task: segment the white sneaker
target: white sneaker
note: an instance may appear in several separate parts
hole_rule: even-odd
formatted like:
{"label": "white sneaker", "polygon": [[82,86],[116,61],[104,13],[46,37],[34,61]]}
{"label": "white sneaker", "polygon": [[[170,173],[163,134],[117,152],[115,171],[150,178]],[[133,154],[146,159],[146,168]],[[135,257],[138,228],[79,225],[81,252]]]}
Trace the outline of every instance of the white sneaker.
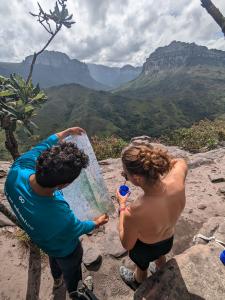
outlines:
{"label": "white sneaker", "polygon": [[92,276],[88,276],[84,279],[83,283],[89,290],[93,291],[94,288],[93,283],[93,277]]}

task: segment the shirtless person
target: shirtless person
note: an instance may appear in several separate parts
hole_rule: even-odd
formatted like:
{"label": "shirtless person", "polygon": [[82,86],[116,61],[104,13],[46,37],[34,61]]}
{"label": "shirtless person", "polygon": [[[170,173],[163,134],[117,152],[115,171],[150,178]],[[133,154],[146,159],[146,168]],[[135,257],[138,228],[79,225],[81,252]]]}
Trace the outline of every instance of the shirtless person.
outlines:
{"label": "shirtless person", "polygon": [[133,272],[123,266],[120,267],[120,274],[124,282],[134,289],[147,278],[147,270],[151,261],[155,261],[158,270],[166,263],[166,259],[165,255],[171,250],[173,244],[174,228],[185,206],[185,180],[187,173],[187,163],[182,159],[173,159],[164,151],[160,149],[154,148],[150,145],[130,145],[122,152],[123,174],[126,179],[143,190],[143,195],[141,196],[128,207],[125,206],[129,195],[122,197],[117,190],[117,196],[120,206],[119,234],[123,247],[129,251],[129,256],[136,265],[136,270]]}

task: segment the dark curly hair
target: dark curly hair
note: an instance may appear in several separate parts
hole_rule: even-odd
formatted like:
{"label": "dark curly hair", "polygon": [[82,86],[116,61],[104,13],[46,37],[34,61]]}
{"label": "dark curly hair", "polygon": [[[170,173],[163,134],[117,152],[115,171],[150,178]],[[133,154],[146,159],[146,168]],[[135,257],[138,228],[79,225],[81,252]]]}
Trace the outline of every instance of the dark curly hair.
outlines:
{"label": "dark curly hair", "polygon": [[63,142],[43,152],[38,158],[36,164],[36,180],[39,185],[46,188],[53,188],[60,185],[72,183],[80,174],[82,169],[87,167],[89,162],[88,156],[73,143]]}

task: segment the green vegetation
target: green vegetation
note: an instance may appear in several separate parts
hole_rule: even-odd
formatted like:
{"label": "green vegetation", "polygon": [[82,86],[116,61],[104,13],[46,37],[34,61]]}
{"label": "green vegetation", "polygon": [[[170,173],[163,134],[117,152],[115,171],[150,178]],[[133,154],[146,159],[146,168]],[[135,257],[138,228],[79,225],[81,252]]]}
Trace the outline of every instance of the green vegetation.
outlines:
{"label": "green vegetation", "polygon": [[32,251],[35,251],[36,255],[40,256],[40,258],[44,260],[48,257],[47,254],[40,249],[34,244],[32,242],[30,238],[27,233],[23,230],[19,228],[19,230],[18,228],[14,234],[15,238],[20,242],[22,248],[27,249],[32,249]]}
{"label": "green vegetation", "polygon": [[[128,143],[121,138],[114,136],[102,137],[94,136],[91,138],[91,142],[97,158],[98,160],[102,160],[110,158],[119,158],[122,150]],[[29,149],[40,141],[40,137],[38,136],[26,137],[25,135],[23,136],[20,132],[17,136],[19,147],[20,152],[23,153],[29,150]],[[5,150],[4,143],[4,135],[3,131],[0,131],[0,160],[10,160],[11,158],[10,154]]]}
{"label": "green vegetation", "polygon": [[213,121],[207,120],[203,120],[189,128],[183,128],[176,130],[170,134],[162,138],[163,142],[164,142],[170,145],[175,145],[191,152],[201,152],[211,150],[215,148],[223,142],[225,141],[225,120],[221,119]]}
{"label": "green vegetation", "polygon": [[213,67],[199,67],[185,68],[181,70],[172,72],[162,72],[155,77],[143,76],[129,84],[129,89],[118,91],[112,94],[108,92],[96,91],[91,90],[76,84],[64,85],[47,89],[46,93],[48,97],[47,101],[34,119],[40,129],[40,136],[44,137],[51,133],[73,125],[78,124],[86,129],[89,135],[106,136],[114,135],[119,136],[125,140],[129,140],[131,137],[144,134],[153,137],[159,137],[181,127],[189,127],[194,123],[206,118],[213,120],[225,112],[225,68]]}
{"label": "green vegetation", "polygon": [[[225,68],[212,66],[196,66],[178,69],[180,70],[160,72],[155,76],[141,76],[126,87],[114,93],[99,91],[95,91],[76,84],[71,84],[54,87],[45,90],[48,99],[37,112],[37,115],[31,119],[38,125],[39,129],[33,132],[40,138],[35,137],[33,143],[39,139],[42,139],[53,133],[75,125],[78,125],[86,129],[89,137],[97,136],[101,139],[115,135],[125,141],[129,141],[132,137],[140,135],[147,135],[153,137],[168,136],[171,144],[173,143],[192,151],[198,151],[205,147],[212,148],[217,142],[217,137],[213,137],[209,139],[201,137],[197,144],[192,140],[194,133],[187,135],[188,129],[176,130],[180,128],[188,128],[201,120],[207,119],[213,121],[225,113]],[[30,140],[22,134],[20,129],[17,133],[20,138],[22,152],[26,150],[32,144]],[[5,154],[2,150],[0,141],[0,159],[5,158]]]}
{"label": "green vegetation", "polygon": [[[202,152],[206,151],[211,150],[221,145],[224,145],[225,139],[225,116],[220,116],[222,117],[213,121],[206,119],[194,124],[189,128],[182,128],[175,130],[168,134],[160,137],[160,142],[164,143],[168,145],[175,145],[181,148],[194,153],[198,152]],[[98,160],[102,160],[110,158],[119,158],[121,154],[122,149],[127,146],[128,142],[119,137],[115,136],[92,136],[91,141],[92,145]],[[18,136],[20,151],[24,152],[34,145],[40,140],[40,136],[35,136],[28,138],[19,131]],[[2,131],[0,131],[0,160],[9,160],[11,155],[5,150],[3,141],[4,135]]]}
{"label": "green vegetation", "polygon": [[113,136],[104,138],[100,138],[96,136],[94,136],[91,140],[93,148],[95,152],[96,156],[99,161],[102,160],[109,158],[118,158],[121,156],[121,152],[123,148],[127,146],[128,143],[123,140],[120,138]]}
{"label": "green vegetation", "polygon": [[13,158],[14,160],[20,155],[18,149],[18,143],[15,134],[18,124],[22,127],[25,133],[31,134],[33,133],[33,129],[38,127],[31,120],[35,113],[36,109],[46,100],[46,96],[43,91],[41,91],[38,85],[36,86],[33,85],[31,80],[27,83],[21,76],[13,74],[9,78],[5,78],[0,75],[0,126],[5,132],[5,136],[6,140],[5,145],[6,148]]}

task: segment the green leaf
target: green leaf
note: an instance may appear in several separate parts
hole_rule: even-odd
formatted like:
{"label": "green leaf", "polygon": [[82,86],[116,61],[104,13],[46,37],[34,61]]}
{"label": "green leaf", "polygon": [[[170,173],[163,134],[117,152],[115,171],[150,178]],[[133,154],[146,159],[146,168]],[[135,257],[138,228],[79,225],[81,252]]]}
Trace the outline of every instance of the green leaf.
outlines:
{"label": "green leaf", "polygon": [[35,101],[43,101],[47,99],[47,97],[44,92],[39,92],[36,96],[32,98],[32,102]]}
{"label": "green leaf", "polygon": [[30,136],[33,134],[32,130],[26,125],[24,123],[23,129],[26,134]]}
{"label": "green leaf", "polygon": [[9,97],[14,95],[15,93],[12,91],[6,90],[4,91],[0,91],[0,97]]}
{"label": "green leaf", "polygon": [[55,13],[57,17],[60,17],[60,13],[57,1],[55,5],[55,9],[54,13]]}
{"label": "green leaf", "polygon": [[34,109],[33,105],[29,104],[25,106],[25,113],[27,113],[33,111],[34,111],[35,107]]}
{"label": "green leaf", "polygon": [[39,129],[39,128],[33,121],[29,121],[29,124],[35,128],[35,129]]}

